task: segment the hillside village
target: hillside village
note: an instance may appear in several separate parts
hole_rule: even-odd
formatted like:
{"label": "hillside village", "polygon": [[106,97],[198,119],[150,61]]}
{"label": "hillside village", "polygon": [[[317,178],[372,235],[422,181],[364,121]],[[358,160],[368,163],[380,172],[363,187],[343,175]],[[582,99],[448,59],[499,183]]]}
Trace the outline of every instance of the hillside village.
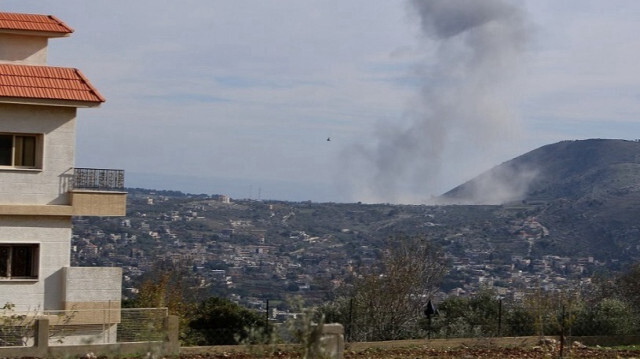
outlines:
{"label": "hillside village", "polygon": [[377,260],[386,242],[400,235],[421,236],[433,242],[447,258],[450,269],[436,297],[471,295],[486,287],[492,288],[505,298],[519,300],[530,287],[553,291],[588,286],[594,273],[604,271],[616,263],[616,259],[603,260],[592,255],[574,257],[544,252],[551,231],[533,215],[540,206],[416,206],[274,202],[232,200],[225,196],[187,195],[177,192],[130,189],[128,197],[128,215],[122,218],[102,218],[82,217],[75,219],[72,243],[72,261],[74,265],[123,267],[123,294],[125,298],[134,296],[144,274],[152,272],[159,261],[189,268],[186,274],[200,294],[223,296],[250,307],[262,308],[266,300],[283,300],[298,293],[311,303],[320,303],[339,292],[345,281]]}

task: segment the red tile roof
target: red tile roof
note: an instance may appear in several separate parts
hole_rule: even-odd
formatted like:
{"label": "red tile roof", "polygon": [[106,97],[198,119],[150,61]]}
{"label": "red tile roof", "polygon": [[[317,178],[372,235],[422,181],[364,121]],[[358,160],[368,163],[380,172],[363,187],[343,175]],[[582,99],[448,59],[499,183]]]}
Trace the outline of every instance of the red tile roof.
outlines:
{"label": "red tile roof", "polygon": [[26,14],[14,13],[0,12],[0,30],[34,31],[39,32],[59,33],[61,36],[67,34],[72,33],[73,29],[68,26],[62,21],[51,15],[46,15]]}
{"label": "red tile roof", "polygon": [[67,68],[44,66],[40,66],[5,64],[0,64],[0,103],[5,97],[17,98],[40,99],[100,103],[105,101],[103,97],[99,93],[82,74],[79,70],[72,68]]}

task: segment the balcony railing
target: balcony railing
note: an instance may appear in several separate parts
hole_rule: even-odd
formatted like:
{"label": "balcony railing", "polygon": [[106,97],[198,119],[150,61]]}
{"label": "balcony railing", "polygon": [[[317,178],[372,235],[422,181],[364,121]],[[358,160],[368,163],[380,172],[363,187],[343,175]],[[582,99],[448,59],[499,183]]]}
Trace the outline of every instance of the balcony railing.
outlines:
{"label": "balcony railing", "polygon": [[124,170],[104,169],[82,168],[74,168],[73,181],[72,187],[75,189],[88,189],[114,191],[122,191],[124,188]]}

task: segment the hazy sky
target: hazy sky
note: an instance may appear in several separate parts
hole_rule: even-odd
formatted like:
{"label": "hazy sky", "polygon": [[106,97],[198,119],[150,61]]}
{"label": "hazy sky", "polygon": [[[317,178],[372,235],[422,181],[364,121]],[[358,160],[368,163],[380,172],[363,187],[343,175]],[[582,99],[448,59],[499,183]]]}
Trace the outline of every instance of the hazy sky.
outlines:
{"label": "hazy sky", "polygon": [[54,14],[76,30],[70,38],[54,39],[49,42],[49,65],[79,68],[108,100],[100,108],[79,110],[76,166],[126,169],[126,186],[179,190],[196,193],[227,194],[232,197],[291,200],[423,203],[502,162],[546,144],[569,139],[602,138],[640,139],[640,42],[640,2],[636,0],[304,0],[172,0],[3,0],[2,11]]}

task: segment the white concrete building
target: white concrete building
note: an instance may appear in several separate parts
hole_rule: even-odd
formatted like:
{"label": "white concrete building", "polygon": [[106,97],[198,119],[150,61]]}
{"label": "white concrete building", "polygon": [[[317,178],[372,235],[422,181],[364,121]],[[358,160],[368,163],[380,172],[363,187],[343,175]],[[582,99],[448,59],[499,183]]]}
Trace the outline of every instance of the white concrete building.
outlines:
{"label": "white concrete building", "polygon": [[[121,293],[121,268],[90,268],[70,267],[70,246],[72,227],[72,216],[125,216],[124,172],[115,170],[74,169],[76,113],[78,108],[97,107],[105,100],[77,69],[46,66],[48,39],[68,36],[74,31],[54,16],[6,13],[0,13],[0,307],[6,303],[14,304],[16,312],[36,312],[43,316],[66,310],[74,313],[65,318],[72,329],[65,340],[78,342],[89,334],[97,334],[115,341],[115,330],[119,321]],[[56,316],[52,315],[51,324],[55,324]]]}

